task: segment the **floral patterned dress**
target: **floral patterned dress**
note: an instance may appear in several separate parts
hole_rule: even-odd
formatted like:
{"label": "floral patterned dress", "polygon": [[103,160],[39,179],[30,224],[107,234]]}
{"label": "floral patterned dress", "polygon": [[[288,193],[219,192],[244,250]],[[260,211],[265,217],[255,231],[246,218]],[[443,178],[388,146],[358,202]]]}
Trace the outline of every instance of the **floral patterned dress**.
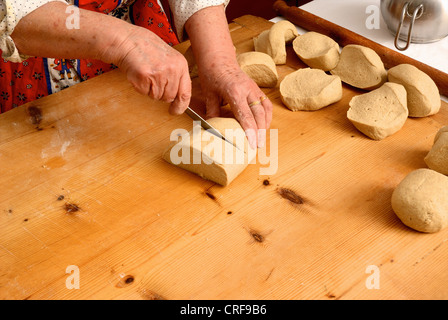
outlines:
{"label": "floral patterned dress", "polygon": [[[23,104],[59,91],[70,86],[116,68],[116,66],[98,60],[88,59],[74,60],[74,59],[31,57],[19,63],[0,59],[0,113],[10,110]],[[157,0],[74,0],[73,4],[80,8],[110,15],[148,29],[159,36],[170,45],[178,44],[178,40],[170,25],[169,21]]]}

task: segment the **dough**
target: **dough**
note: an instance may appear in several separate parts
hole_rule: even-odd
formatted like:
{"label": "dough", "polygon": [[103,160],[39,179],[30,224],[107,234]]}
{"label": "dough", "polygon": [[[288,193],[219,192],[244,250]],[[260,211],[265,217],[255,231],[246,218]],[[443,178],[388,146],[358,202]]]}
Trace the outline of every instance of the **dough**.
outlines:
{"label": "dough", "polygon": [[347,45],[342,49],[339,62],[335,69],[329,71],[333,74],[340,76],[342,81],[354,87],[367,90],[372,90],[377,88],[384,84],[387,80],[387,72],[381,59],[375,51],[367,47],[356,45]]}
{"label": "dough", "polygon": [[[244,132],[238,121],[232,118],[212,118],[207,121],[228,139],[234,143],[233,145],[215,136],[197,125],[187,134],[182,135],[180,141],[172,142],[164,152],[162,157],[166,161],[179,167],[196,174],[205,179],[210,180],[224,186],[230,184],[252,161],[256,155],[256,151],[250,148]],[[232,132],[226,132],[226,129],[232,130]],[[179,158],[185,156],[181,162]],[[195,158],[200,161],[195,162]]]}
{"label": "dough", "polygon": [[271,56],[276,64],[286,64],[286,44],[291,43],[298,35],[297,29],[294,24],[286,20],[283,20],[276,23],[268,30],[261,32],[259,36],[253,39],[254,43],[255,51],[260,52],[266,53]]}
{"label": "dough", "polygon": [[324,71],[317,69],[306,68],[304,69],[300,69],[289,74],[280,82],[280,93],[282,101],[290,110],[295,111],[303,110],[310,111],[317,110],[327,106],[338,101],[342,98],[342,83],[339,77],[326,74]]}
{"label": "dough", "polygon": [[448,133],[448,126],[445,126],[443,127],[437,132],[435,137],[434,139],[434,143],[439,139],[442,134],[447,133]]}
{"label": "dough", "polygon": [[407,102],[406,97],[406,89],[401,85],[393,83],[385,83],[383,86],[370,92],[353,97],[349,104],[350,107],[347,113],[347,117],[354,125],[357,129],[369,137],[375,140],[381,140],[393,134],[402,128],[408,116]]}
{"label": "dough", "polygon": [[393,210],[402,222],[409,227],[422,232],[433,233],[441,230],[448,225],[448,177],[429,169],[418,169],[405,177],[393,192],[391,201]]}
{"label": "dough", "polygon": [[409,116],[412,117],[424,117],[436,114],[440,110],[441,104],[441,100],[439,91],[434,81],[425,73],[414,66],[409,64],[401,64],[388,70],[388,81],[401,84],[407,89]]}
{"label": "dough", "polygon": [[336,67],[339,61],[339,55],[340,55],[338,43],[329,37],[325,35],[315,32],[308,32],[296,38],[293,42],[293,49],[302,61],[308,65],[308,66],[326,71],[330,71]]}
{"label": "dough", "polygon": [[433,146],[428,154],[424,160],[430,169],[434,170],[445,175],[448,175],[448,125],[439,130],[434,140]]}
{"label": "dough", "polygon": [[277,71],[276,66],[272,58],[268,54],[260,52],[246,52],[238,55],[237,60],[242,70],[251,78],[256,82],[258,86],[263,87],[275,87],[278,81],[278,75]]}

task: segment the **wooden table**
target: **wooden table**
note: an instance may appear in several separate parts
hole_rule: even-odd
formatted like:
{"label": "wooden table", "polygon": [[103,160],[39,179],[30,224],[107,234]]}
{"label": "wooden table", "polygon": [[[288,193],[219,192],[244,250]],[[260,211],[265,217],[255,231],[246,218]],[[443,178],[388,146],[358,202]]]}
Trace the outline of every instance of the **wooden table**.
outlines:
{"label": "wooden table", "polygon": [[[446,102],[436,116],[408,120],[402,130],[382,141],[373,141],[358,132],[346,118],[349,99],[358,92],[345,86],[343,100],[317,112],[291,112],[282,105],[277,88],[265,90],[275,105],[272,129],[278,129],[279,165],[275,175],[259,176],[260,163],[251,165],[229,186],[224,188],[164,162],[160,156],[168,144],[170,133],[177,128],[191,129],[192,121],[186,116],[169,116],[166,105],[137,94],[120,71],[116,70],[42,99],[0,115],[0,298],[7,299],[448,299],[448,229],[434,234],[419,233],[403,225],[391,209],[390,200],[393,189],[411,171],[425,166],[423,159],[431,147],[437,130],[448,123],[448,110]],[[238,53],[253,50],[252,37],[271,26],[269,21],[244,15],[229,26]],[[278,67],[281,78],[304,64],[289,50],[287,65]],[[69,288],[79,274],[79,289]],[[369,286],[374,275],[380,289]],[[188,48],[188,42],[177,46],[182,53]]]}

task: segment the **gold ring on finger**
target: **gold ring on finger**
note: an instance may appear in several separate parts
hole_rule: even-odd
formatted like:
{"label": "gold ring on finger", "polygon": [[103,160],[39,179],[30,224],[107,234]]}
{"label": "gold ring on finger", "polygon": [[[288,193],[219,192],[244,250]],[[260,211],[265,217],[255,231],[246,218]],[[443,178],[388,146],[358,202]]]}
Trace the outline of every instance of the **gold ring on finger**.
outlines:
{"label": "gold ring on finger", "polygon": [[252,107],[256,105],[261,104],[261,101],[257,100],[258,101],[255,101],[251,103],[249,103],[249,107]]}

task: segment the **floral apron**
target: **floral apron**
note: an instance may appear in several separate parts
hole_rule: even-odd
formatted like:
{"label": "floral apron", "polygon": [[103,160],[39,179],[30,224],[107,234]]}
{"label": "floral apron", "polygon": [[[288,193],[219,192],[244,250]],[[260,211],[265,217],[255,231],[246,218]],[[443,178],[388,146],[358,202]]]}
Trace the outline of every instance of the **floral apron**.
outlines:
{"label": "floral apron", "polygon": [[[114,65],[91,59],[77,59],[49,58],[31,57],[20,63],[14,63],[0,58],[0,113],[10,110],[23,104],[59,91],[68,87],[116,68]],[[179,42],[163,10],[157,0],[74,0],[74,4],[80,8],[101,13],[107,14],[145,28],[153,32],[170,45],[175,45]]]}

